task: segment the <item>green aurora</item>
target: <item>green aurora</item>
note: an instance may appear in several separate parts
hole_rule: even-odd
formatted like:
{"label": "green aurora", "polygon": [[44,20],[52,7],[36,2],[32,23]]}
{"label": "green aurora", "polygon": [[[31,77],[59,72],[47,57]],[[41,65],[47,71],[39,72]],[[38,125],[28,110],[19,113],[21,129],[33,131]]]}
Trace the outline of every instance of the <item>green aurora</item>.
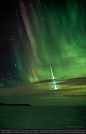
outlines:
{"label": "green aurora", "polygon": [[[85,22],[86,18],[85,17],[85,9],[84,2],[83,0],[79,2],[75,0],[70,1],[66,0],[61,2],[59,1],[51,0],[47,1],[49,2],[37,0],[34,4],[34,5],[28,8],[27,4],[22,1],[20,3],[20,8],[22,16],[26,31],[23,35],[23,39],[18,43],[17,48],[16,54],[16,58],[18,62],[18,74],[21,79],[29,82],[33,82],[42,80],[58,78],[62,77],[67,78],[74,78],[86,76],[86,33],[85,26],[86,28]],[[83,9],[78,7],[82,5],[84,7]],[[27,42],[27,44],[24,43]]]}

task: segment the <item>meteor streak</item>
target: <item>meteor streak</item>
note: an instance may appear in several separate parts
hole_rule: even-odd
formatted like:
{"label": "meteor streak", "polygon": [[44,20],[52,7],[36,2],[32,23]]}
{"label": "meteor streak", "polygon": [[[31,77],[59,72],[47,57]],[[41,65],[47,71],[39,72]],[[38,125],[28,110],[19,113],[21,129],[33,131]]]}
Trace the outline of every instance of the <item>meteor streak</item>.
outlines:
{"label": "meteor streak", "polygon": [[[55,80],[52,68],[50,63],[49,62],[50,66],[51,72],[53,80]],[[57,87],[55,81],[54,82],[55,89],[57,89]]]}

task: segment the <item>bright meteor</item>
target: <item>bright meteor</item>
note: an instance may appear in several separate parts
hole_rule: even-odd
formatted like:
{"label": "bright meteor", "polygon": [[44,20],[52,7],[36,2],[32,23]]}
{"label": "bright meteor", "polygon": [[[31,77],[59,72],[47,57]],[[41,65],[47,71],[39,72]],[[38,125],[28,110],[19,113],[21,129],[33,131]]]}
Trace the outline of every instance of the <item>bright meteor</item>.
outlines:
{"label": "bright meteor", "polygon": [[54,83],[55,89],[57,89],[57,87],[54,80],[54,76],[51,65],[50,63],[50,67],[52,76]]}

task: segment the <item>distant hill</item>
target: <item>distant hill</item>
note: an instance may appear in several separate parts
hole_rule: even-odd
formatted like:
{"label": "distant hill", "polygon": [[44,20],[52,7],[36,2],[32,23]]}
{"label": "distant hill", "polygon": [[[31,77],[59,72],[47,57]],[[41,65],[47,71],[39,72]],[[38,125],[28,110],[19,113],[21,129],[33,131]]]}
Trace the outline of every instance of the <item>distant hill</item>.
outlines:
{"label": "distant hill", "polygon": [[6,104],[0,103],[0,106],[33,106],[29,104]]}

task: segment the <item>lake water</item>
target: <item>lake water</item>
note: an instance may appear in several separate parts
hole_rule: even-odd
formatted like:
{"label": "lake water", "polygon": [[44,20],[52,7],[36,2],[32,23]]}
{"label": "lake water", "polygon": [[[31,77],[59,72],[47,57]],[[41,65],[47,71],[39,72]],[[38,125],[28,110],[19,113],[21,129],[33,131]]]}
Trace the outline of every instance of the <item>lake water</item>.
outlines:
{"label": "lake water", "polygon": [[68,106],[64,107],[52,106],[39,106],[41,107],[35,106],[0,106],[0,129],[86,129],[86,107],[84,106]]}

